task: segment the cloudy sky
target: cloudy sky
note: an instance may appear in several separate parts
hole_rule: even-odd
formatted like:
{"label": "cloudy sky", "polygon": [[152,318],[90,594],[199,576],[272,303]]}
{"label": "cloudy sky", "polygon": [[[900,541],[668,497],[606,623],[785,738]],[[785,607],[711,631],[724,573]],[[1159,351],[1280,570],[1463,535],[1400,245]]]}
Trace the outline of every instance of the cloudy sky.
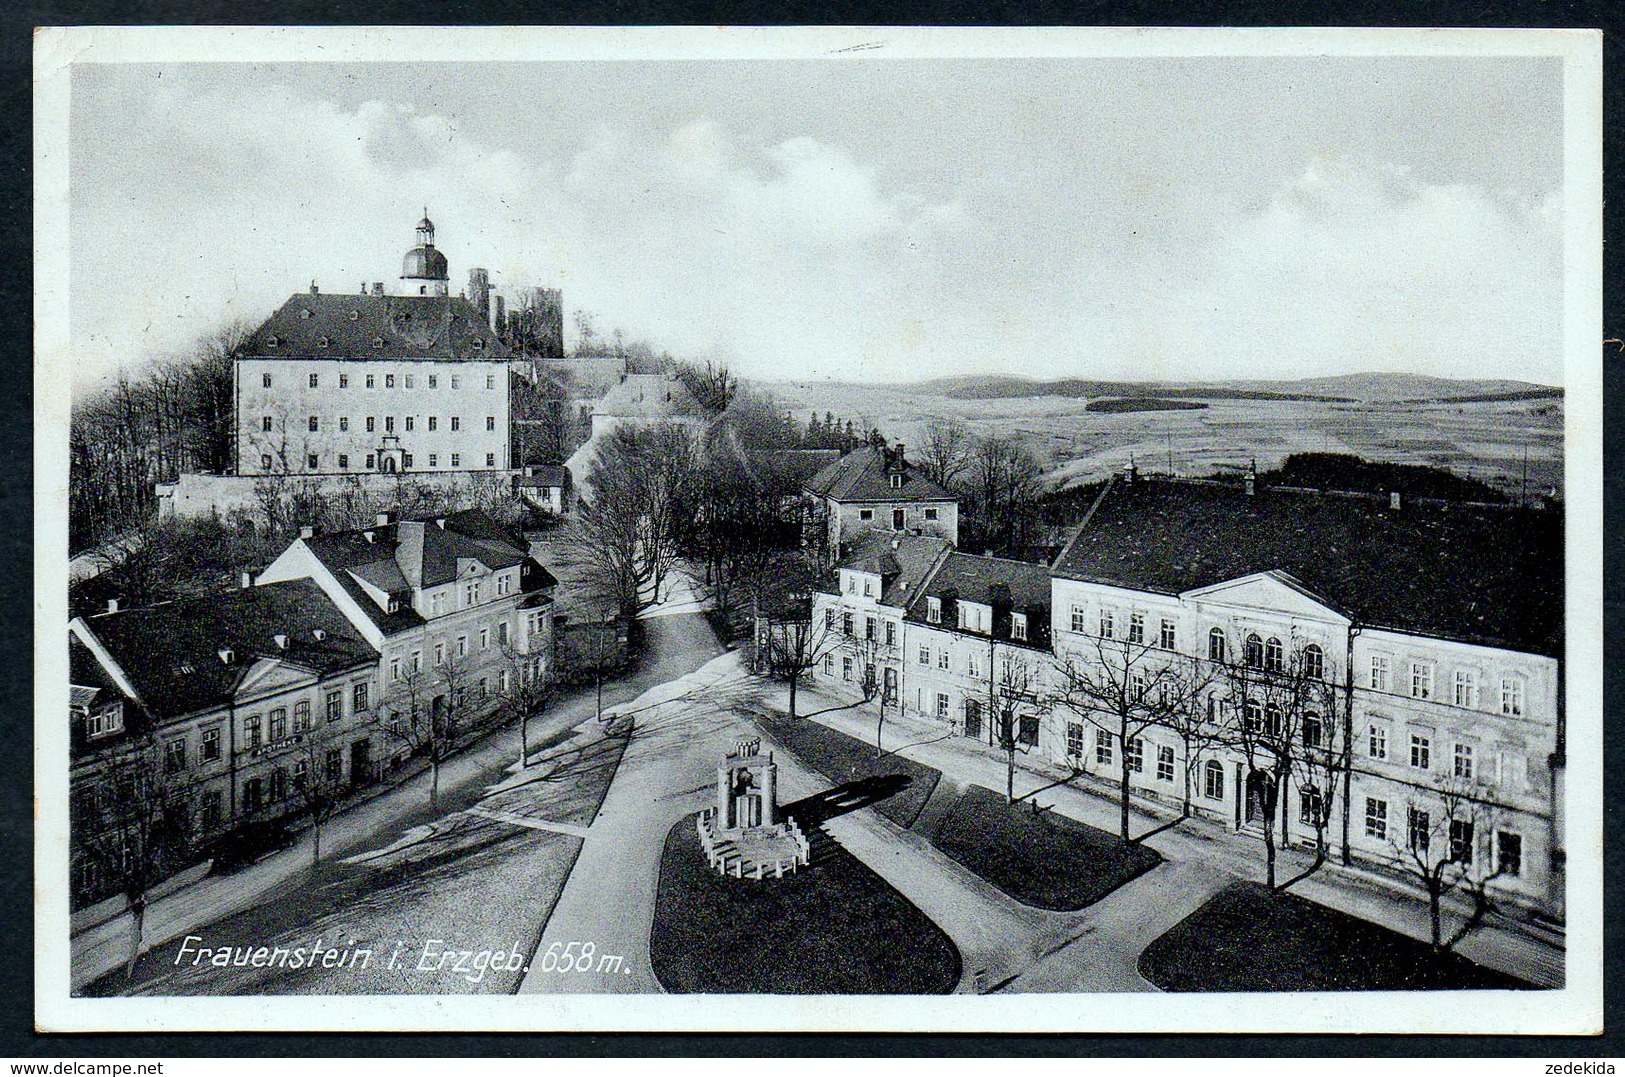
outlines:
{"label": "cloudy sky", "polygon": [[859,58],[831,61],[444,64],[76,65],[71,96],[70,313],[78,385],[169,352],[234,317],[255,323],[313,278],[327,292],[393,278],[426,204],[459,289],[470,265],[488,266],[502,282],[562,286],[566,305],[681,355],[726,357],[745,376],[901,380],[968,372],[1186,379],[1292,376],[1372,370],[1561,381],[1561,68],[1558,59],[1322,58],[915,61]]}

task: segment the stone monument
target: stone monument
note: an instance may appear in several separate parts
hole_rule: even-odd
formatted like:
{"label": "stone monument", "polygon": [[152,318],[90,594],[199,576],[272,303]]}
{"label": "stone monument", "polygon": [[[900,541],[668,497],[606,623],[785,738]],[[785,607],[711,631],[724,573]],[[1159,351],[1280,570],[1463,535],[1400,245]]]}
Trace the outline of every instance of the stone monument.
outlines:
{"label": "stone monument", "polygon": [[777,802],[777,767],[771,751],[762,756],[760,738],[741,738],[717,768],[715,807],[706,810],[698,818],[699,835],[710,865],[721,874],[738,878],[781,878],[808,863],[808,844],[793,818],[780,819]]}

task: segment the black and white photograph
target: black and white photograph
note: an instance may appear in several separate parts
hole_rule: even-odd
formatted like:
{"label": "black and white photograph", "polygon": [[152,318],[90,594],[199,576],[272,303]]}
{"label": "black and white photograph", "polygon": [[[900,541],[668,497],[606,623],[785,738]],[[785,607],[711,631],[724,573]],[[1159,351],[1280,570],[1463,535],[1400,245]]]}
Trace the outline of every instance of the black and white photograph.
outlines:
{"label": "black and white photograph", "polygon": [[1590,31],[74,28],[36,38],[37,1016],[41,1029],[1593,1032],[1602,1022],[1601,365],[1601,252],[1601,36]]}

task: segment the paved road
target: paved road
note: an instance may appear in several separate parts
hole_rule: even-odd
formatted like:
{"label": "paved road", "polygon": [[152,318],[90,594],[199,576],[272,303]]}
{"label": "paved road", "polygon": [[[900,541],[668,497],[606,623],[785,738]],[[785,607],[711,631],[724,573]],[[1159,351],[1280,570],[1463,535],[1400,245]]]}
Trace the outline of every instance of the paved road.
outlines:
{"label": "paved road", "polygon": [[[333,818],[322,829],[323,857],[330,864],[389,844],[411,829],[433,825],[474,805],[518,761],[518,724],[499,730],[443,764],[438,814],[427,809],[429,776],[426,772]],[[149,905],[143,947],[145,951],[262,904],[310,887],[309,845],[304,841],[237,872],[212,877]],[[707,621],[697,613],[682,613],[646,621],[647,644],[640,662],[624,676],[604,685],[605,706],[627,703],[651,687],[684,675],[722,651]],[[130,920],[126,914],[81,933],[72,940],[72,984],[77,988],[120,966],[128,956]],[[532,744],[592,719],[597,701],[592,686],[569,693],[530,726]]]}

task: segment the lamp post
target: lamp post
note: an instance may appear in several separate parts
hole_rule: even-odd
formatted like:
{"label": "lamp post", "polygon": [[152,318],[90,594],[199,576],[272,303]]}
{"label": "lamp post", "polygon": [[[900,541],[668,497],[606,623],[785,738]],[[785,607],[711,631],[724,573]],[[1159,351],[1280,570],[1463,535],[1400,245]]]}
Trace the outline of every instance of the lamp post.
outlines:
{"label": "lamp post", "polygon": [[596,718],[601,725],[604,721],[603,706],[603,647],[605,631],[615,618],[616,614],[614,610],[607,610],[601,615],[599,631],[596,635],[595,657],[596,703]]}

